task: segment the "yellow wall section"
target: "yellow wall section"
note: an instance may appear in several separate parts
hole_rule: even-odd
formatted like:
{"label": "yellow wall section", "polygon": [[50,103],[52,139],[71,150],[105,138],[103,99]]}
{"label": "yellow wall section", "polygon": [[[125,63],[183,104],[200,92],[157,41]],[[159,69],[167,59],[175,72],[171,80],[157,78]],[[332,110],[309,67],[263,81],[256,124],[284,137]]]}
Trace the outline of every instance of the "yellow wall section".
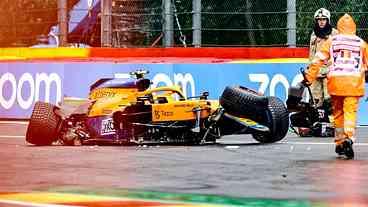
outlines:
{"label": "yellow wall section", "polygon": [[0,48],[0,60],[16,60],[39,59],[46,59],[51,58],[49,59],[60,58],[88,58],[89,56],[90,50],[87,48]]}

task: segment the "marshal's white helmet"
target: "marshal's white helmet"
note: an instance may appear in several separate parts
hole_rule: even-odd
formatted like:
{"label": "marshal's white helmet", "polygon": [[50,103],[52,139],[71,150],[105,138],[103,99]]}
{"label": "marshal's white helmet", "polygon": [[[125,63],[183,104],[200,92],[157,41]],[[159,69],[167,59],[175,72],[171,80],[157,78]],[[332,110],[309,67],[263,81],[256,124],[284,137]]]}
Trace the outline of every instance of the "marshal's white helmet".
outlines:
{"label": "marshal's white helmet", "polygon": [[331,16],[330,11],[324,8],[321,8],[317,10],[314,15],[314,19],[325,18],[327,18],[330,23],[330,18]]}

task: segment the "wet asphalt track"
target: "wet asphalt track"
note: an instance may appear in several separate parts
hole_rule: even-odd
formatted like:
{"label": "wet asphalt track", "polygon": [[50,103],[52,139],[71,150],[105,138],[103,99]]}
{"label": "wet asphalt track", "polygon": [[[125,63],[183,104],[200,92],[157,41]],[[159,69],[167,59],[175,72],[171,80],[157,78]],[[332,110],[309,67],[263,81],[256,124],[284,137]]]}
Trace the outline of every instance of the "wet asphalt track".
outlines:
{"label": "wet asphalt track", "polygon": [[220,144],[203,146],[156,146],[144,147],[132,146],[128,147],[116,146],[89,146],[67,147],[61,146],[39,147],[27,145],[24,139],[27,124],[15,124],[0,122],[0,192],[13,192],[76,188],[91,189],[136,189],[150,191],[189,193],[223,195],[240,197],[271,198],[316,199],[334,199],[339,197],[362,200],[368,198],[368,128],[359,128],[358,135],[358,142],[355,146],[356,160],[344,160],[336,159],[332,138],[300,138],[290,133],[281,143],[265,145],[259,145],[249,136],[230,136],[219,140]]}

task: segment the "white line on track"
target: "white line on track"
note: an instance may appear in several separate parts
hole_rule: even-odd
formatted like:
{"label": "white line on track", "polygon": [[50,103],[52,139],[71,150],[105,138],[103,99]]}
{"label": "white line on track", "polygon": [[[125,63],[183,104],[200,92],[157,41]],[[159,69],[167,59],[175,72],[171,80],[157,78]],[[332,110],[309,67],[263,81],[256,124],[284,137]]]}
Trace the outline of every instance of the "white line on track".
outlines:
{"label": "white line on track", "polygon": [[0,138],[23,138],[26,136],[22,135],[23,136],[18,135],[0,135]]}
{"label": "white line on track", "polygon": [[28,121],[0,121],[0,124],[18,124],[27,125],[28,123]]}
{"label": "white line on track", "polygon": [[[299,145],[333,145],[336,143],[330,142],[326,143],[328,142],[291,142],[287,141],[289,142],[279,142],[283,144]],[[356,143],[353,145],[358,146],[368,146],[368,143]]]}

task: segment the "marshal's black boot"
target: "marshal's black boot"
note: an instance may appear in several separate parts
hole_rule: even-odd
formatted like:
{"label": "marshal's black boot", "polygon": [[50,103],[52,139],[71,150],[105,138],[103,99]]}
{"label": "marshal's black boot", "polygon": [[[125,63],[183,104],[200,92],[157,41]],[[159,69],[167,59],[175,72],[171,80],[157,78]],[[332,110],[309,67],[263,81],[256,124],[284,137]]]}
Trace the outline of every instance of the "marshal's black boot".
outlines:
{"label": "marshal's black boot", "polygon": [[335,150],[336,153],[340,156],[346,154],[344,152],[344,148],[342,144],[338,145],[336,145]]}
{"label": "marshal's black boot", "polygon": [[353,143],[354,142],[350,139],[346,139],[342,144],[344,149],[344,153],[347,159],[354,159]]}

